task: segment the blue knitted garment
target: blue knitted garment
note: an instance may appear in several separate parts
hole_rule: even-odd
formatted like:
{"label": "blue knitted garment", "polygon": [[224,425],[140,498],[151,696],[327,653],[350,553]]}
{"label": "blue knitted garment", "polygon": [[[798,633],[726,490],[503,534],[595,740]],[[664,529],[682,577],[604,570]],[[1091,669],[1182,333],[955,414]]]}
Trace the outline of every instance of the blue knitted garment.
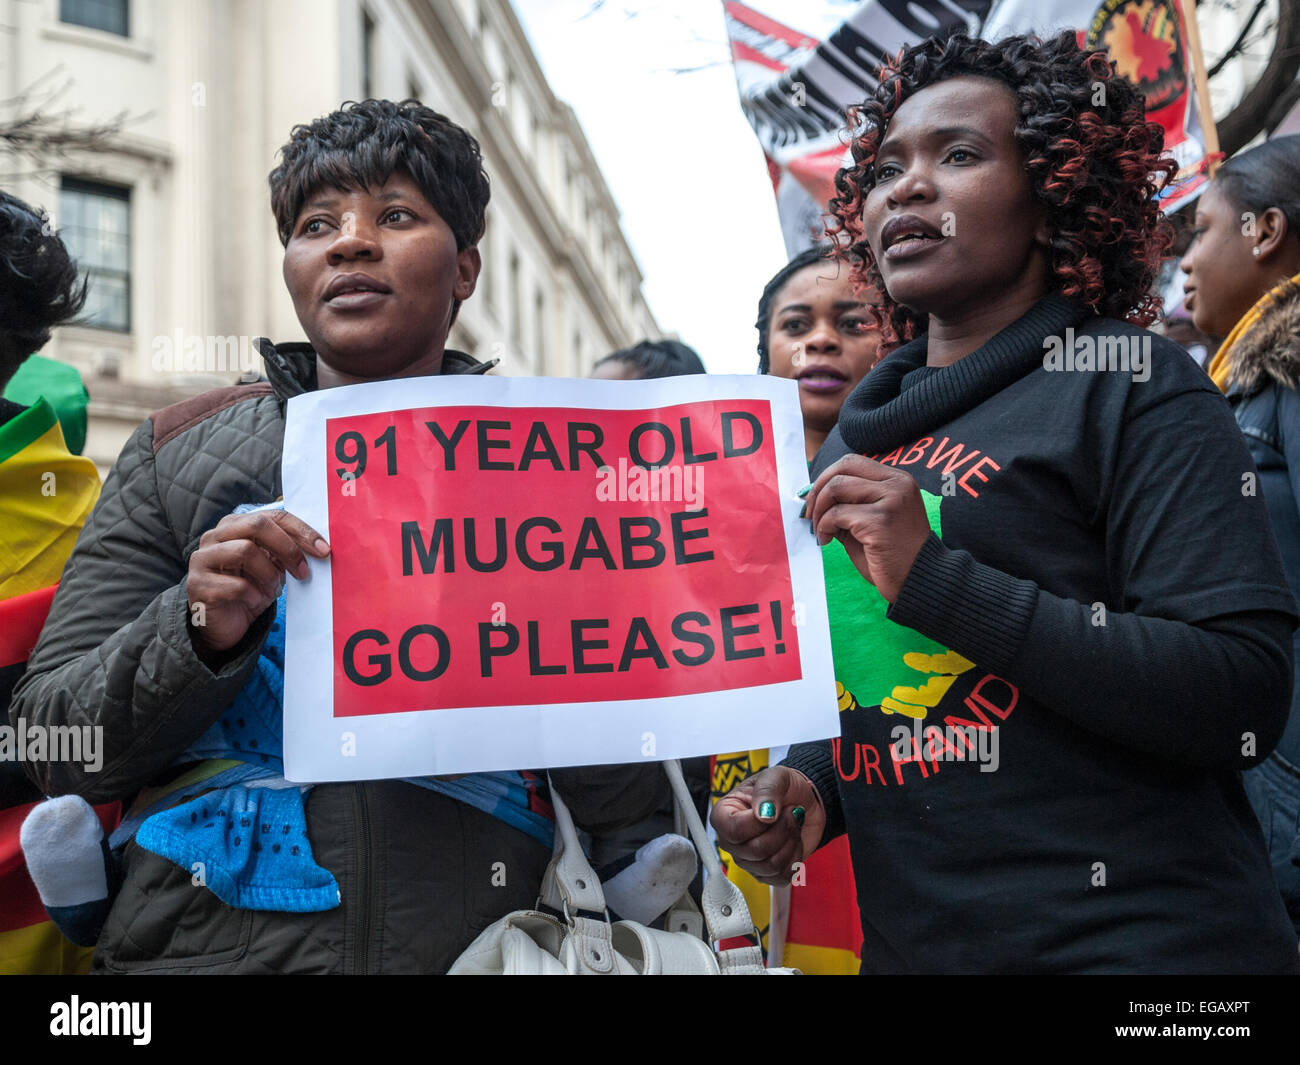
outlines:
{"label": "blue knitted garment", "polygon": [[340,903],[339,887],[333,875],[314,861],[308,839],[301,793],[297,787],[277,788],[234,785],[155,815],[142,825],[136,837],[140,845],[178,864],[230,906],[243,909],[309,912],[331,909]]}
{"label": "blue knitted garment", "polygon": [[176,863],[230,906],[243,909],[312,912],[334,908],[341,898],[334,876],[315,862],[307,835],[303,791],[297,786],[258,786],[258,778],[282,784],[282,717],[285,599],[283,592],[276,604],[276,616],[252,677],[225,713],[181,756],[183,761],[236,757],[264,770],[251,781],[214,790],[149,817],[137,830],[137,844]]}
{"label": "blue knitted garment", "polygon": [[[340,901],[338,884],[332,874],[315,862],[308,838],[303,795],[311,788],[283,781],[283,694],[286,597],[282,591],[276,606],[276,614],[253,675],[226,711],[177,761],[183,763],[214,759],[236,759],[245,764],[221,772],[190,789],[205,792],[181,804],[146,814],[135,833],[138,845],[176,863],[233,908],[311,913],[336,907]],[[419,777],[406,782],[455,798],[494,816],[551,848],[554,824],[542,781],[531,773],[497,772],[468,775],[452,782]],[[110,842],[118,847],[134,826],[125,822]],[[175,802],[176,793],[163,802]]]}

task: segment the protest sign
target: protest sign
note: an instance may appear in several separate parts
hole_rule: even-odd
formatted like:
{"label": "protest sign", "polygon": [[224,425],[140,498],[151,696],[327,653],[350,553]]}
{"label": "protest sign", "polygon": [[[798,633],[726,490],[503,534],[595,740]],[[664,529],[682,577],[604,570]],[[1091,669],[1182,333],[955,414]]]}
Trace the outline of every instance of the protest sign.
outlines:
{"label": "protest sign", "polygon": [[311,392],[288,402],[283,475],[286,508],[327,536],[332,550],[304,582],[289,581],[284,712],[285,774],[292,780],[363,779],[675,758],[824,737],[838,732],[820,556],[795,493],[806,480],[801,417],[794,383],[767,377],[694,377],[638,382],[442,377],[372,383]]}

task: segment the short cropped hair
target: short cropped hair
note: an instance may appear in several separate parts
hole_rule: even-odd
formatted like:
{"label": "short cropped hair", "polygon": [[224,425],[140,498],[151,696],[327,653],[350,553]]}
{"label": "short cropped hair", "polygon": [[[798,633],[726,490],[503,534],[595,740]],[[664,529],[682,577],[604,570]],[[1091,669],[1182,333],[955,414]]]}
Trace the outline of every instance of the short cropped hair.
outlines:
{"label": "short cropped hair", "polygon": [[293,128],[288,142],[280,149],[281,162],[269,175],[272,206],[281,243],[287,245],[294,223],[307,198],[323,187],[350,190],[379,187],[398,170],[408,174],[454,234],[459,252],[477,243],[483,234],[490,191],[478,142],[469,132],[416,100],[369,100],[347,103],[330,114]]}

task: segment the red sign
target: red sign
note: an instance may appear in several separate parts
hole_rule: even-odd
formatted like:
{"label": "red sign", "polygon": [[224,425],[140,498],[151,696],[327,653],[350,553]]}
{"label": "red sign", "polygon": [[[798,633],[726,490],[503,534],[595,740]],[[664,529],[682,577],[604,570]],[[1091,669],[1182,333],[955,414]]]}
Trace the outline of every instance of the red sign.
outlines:
{"label": "red sign", "polygon": [[719,400],[640,410],[444,406],[327,419],[326,425],[333,608],[335,717],[458,707],[533,705],[673,696],[797,680],[801,671],[769,404],[761,400]]}

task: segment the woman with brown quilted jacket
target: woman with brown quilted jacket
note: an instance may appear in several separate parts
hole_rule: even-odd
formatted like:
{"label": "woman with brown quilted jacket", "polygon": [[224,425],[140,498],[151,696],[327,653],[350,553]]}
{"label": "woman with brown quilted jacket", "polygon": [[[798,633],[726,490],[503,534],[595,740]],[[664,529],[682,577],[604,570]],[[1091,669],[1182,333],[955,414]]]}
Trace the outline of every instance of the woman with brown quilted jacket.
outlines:
{"label": "woman with brown quilted jacket", "polygon": [[[14,722],[102,727],[102,769],[93,773],[73,763],[31,763],[27,768],[44,793],[99,801],[140,795],[125,824],[136,835],[121,845],[122,883],[98,942],[93,968],[106,972],[442,972],[493,919],[534,904],[549,855],[546,794],[536,773],[470,775],[457,781],[378,780],[314,785],[306,795],[276,779],[283,617],[278,608],[285,579],[306,576],[306,557],[323,558],[331,548],[317,532],[283,509],[239,510],[280,499],[285,401],[296,393],[365,381],[484,371],[490,368],[444,346],[459,305],[475,291],[488,190],[477,143],[467,132],[421,104],[368,100],[295,128],[269,183],[284,254],[284,277],[309,344],[261,345],[270,381],[211,392],[151,416],[127,443],[69,562],[46,627],[10,709]],[[644,818],[667,794],[658,766],[555,770],[552,775],[581,827],[600,832]],[[270,892],[247,871],[274,866],[285,873]]]}

